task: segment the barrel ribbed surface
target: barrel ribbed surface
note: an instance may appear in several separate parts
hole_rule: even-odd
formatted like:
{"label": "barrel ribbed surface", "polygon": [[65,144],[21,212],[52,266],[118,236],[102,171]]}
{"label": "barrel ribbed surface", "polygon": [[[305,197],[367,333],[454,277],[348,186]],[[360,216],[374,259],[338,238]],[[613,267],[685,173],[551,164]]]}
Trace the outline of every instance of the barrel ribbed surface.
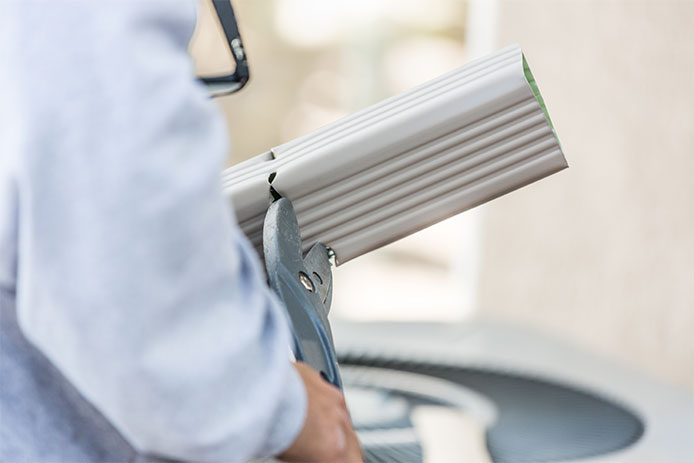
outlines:
{"label": "barrel ribbed surface", "polygon": [[524,74],[522,52],[518,46],[511,46],[497,53],[471,63],[438,78],[276,148],[224,172],[224,186],[234,205],[242,229],[259,250],[262,245],[262,223],[269,199],[270,179],[274,190],[293,201],[305,247],[321,242],[332,248],[341,263],[562,169],[567,166],[556,136]]}

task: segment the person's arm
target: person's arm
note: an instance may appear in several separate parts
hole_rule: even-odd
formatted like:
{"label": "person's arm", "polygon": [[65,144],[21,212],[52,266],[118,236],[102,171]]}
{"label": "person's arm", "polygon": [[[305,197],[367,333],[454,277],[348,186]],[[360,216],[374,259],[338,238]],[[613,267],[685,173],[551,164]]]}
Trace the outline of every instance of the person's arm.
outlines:
{"label": "person's arm", "polygon": [[23,332],[139,450],[173,458],[200,461],[244,461],[250,457],[273,455],[286,449],[298,436],[306,415],[307,399],[302,380],[288,360],[290,338],[285,318],[265,284],[253,252],[231,217],[221,191],[219,176],[228,148],[222,116],[193,77],[193,67],[185,49],[194,25],[196,2],[185,0],[79,0],[75,1],[5,0],[0,8],[1,27],[12,29],[4,46],[9,54],[1,83],[12,96],[14,127],[12,146],[16,151],[19,218],[17,294],[18,316]]}

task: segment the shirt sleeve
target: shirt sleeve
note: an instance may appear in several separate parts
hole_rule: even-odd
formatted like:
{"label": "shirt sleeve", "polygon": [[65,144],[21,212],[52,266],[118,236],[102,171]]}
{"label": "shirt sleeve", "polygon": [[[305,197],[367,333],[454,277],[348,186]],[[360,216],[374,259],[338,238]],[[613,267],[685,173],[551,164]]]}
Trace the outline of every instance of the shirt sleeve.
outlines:
{"label": "shirt sleeve", "polygon": [[15,156],[18,203],[17,301],[19,322],[25,334],[104,415],[141,451],[176,459],[203,461],[239,461],[276,454],[290,445],[302,426],[306,410],[305,389],[289,360],[290,332],[283,310],[266,285],[256,256],[237,226],[222,193],[220,176],[227,150],[225,125],[219,112],[197,80],[186,48],[194,27],[196,2],[185,0],[3,0],[0,7],[0,28],[6,28],[0,83],[10,98],[13,133],[5,155]]}

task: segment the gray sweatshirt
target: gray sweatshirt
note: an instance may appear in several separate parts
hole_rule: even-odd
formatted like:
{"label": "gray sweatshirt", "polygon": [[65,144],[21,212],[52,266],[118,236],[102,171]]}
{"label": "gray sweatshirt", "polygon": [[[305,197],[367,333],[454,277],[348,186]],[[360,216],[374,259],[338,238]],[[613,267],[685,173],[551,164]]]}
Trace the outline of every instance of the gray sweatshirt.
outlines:
{"label": "gray sweatshirt", "polygon": [[[265,284],[257,257],[240,231],[221,193],[220,174],[227,150],[225,127],[219,111],[196,79],[187,46],[195,24],[196,2],[189,0],[0,0],[0,295],[3,350],[0,377],[0,461],[62,461],[61,455],[79,455],[79,449],[66,448],[87,435],[79,431],[81,414],[64,415],[73,408],[55,385],[61,377],[138,451],[170,458],[200,461],[244,461],[252,457],[273,455],[285,449],[300,431],[306,412],[305,390],[289,359],[290,336],[284,311]],[[121,458],[105,455],[110,462]]]}

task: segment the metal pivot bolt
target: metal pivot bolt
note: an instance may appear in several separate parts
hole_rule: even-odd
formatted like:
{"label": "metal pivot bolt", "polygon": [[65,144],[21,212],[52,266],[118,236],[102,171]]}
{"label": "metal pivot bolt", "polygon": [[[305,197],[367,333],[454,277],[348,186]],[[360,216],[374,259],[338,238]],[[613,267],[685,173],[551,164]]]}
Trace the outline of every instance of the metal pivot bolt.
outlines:
{"label": "metal pivot bolt", "polygon": [[309,277],[303,272],[299,272],[299,279],[302,284],[306,290],[310,292],[314,292],[314,287],[313,283]]}

